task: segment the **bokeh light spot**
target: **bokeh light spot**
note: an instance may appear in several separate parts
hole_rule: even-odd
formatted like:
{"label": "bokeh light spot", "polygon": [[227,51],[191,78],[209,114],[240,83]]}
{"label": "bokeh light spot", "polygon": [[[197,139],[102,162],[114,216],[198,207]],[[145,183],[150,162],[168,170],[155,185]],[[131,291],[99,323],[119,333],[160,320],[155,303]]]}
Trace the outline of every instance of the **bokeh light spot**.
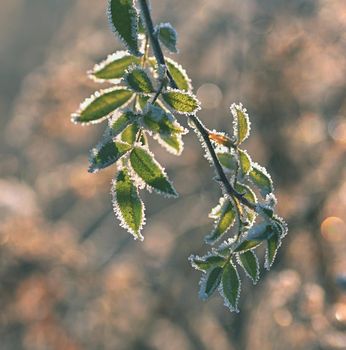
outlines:
{"label": "bokeh light spot", "polygon": [[220,104],[223,96],[221,91],[219,87],[216,85],[212,83],[207,83],[202,85],[201,85],[197,91],[197,97],[201,102],[203,108],[209,109],[213,109],[217,108]]}
{"label": "bokeh light spot", "polygon": [[345,237],[346,226],[344,221],[340,218],[331,216],[332,217],[328,217],[322,222],[321,227],[321,233],[322,235],[327,241],[336,242],[342,241]]}

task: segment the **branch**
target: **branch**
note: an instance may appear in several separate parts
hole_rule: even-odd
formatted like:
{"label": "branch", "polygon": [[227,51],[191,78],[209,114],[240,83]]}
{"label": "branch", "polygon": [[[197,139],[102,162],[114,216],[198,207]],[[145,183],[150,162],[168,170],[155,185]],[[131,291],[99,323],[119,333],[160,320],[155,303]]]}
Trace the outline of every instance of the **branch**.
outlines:
{"label": "branch", "polygon": [[[201,135],[207,147],[211,157],[220,182],[221,182],[228,195],[232,196],[236,198],[243,204],[249,208],[255,211],[257,207],[252,203],[251,203],[240,193],[235,190],[227,178],[219,161],[216,154],[213,146],[209,138],[209,131],[205,128],[196,115],[188,115],[189,118],[193,123]],[[165,66],[168,78],[169,78],[170,84],[173,88],[177,88],[177,84],[176,84],[167,67],[163,53],[159,42],[155,34],[154,29],[153,23],[148,5],[147,0],[139,0],[139,2],[143,16],[144,21],[148,32],[149,37],[157,63]]]}

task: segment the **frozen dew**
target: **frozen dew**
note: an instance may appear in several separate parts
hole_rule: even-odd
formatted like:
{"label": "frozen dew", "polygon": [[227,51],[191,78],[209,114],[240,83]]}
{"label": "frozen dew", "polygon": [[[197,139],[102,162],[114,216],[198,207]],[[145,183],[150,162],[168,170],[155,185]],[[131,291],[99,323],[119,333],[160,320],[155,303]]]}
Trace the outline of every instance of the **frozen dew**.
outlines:
{"label": "frozen dew", "polygon": [[223,96],[223,95],[220,89],[216,84],[210,83],[205,83],[198,88],[197,93],[197,97],[201,102],[203,108],[209,109],[213,109],[218,108],[222,100]]}

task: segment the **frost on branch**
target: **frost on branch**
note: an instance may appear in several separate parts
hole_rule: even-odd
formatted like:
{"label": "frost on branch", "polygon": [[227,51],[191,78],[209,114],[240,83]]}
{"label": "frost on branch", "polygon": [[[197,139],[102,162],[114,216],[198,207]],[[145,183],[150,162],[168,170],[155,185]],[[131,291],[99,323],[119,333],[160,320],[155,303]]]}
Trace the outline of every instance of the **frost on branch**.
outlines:
{"label": "frost on branch", "polygon": [[[122,226],[138,240],[143,240],[142,230],[145,222],[144,205],[140,197],[140,190],[146,189],[168,197],[178,197],[177,192],[164,169],[157,161],[149,148],[148,138],[153,138],[170,153],[181,155],[183,148],[183,137],[188,131],[183,125],[188,124],[198,136],[205,155],[215,173],[214,179],[221,187],[220,201],[208,216],[214,220],[214,225],[205,238],[206,243],[212,245],[212,249],[203,256],[190,256],[191,265],[202,273],[199,294],[205,300],[218,291],[230,311],[238,311],[241,282],[238,269],[242,269],[255,285],[259,279],[260,267],[257,248],[265,247],[264,267],[269,269],[274,262],[283,239],[287,233],[287,225],[275,212],[276,201],[272,179],[266,169],[256,163],[243,147],[243,142],[250,136],[250,118],[242,104],[232,104],[230,108],[234,126],[225,131],[209,130],[196,115],[200,108],[200,103],[193,93],[191,80],[180,64],[164,55],[161,44],[172,52],[177,52],[177,32],[168,22],[153,26],[147,0],[108,0],[108,16],[112,27],[126,48],[110,55],[87,73],[94,82],[113,84],[111,88],[98,91],[84,101],[72,116],[72,121],[83,125],[96,124],[108,119],[105,132],[97,146],[91,150],[89,171],[93,173],[111,165],[115,165],[116,173],[112,185],[112,199],[114,211]],[[135,4],[141,4],[141,17],[139,17]]]}

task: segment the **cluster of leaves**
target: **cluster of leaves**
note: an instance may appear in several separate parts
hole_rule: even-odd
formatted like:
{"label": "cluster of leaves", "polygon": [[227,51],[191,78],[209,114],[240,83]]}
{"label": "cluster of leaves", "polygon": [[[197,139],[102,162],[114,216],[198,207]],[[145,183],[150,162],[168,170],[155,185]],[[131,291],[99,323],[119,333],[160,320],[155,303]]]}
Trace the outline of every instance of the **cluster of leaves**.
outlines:
{"label": "cluster of leaves", "polygon": [[[175,29],[167,22],[153,27],[147,0],[139,0],[141,11],[136,8],[134,0],[110,0],[108,10],[109,20],[114,31],[125,45],[127,50],[115,52],[89,72],[89,77],[96,82],[113,84],[110,88],[97,91],[83,102],[77,112],[72,115],[72,122],[84,125],[98,124],[106,120],[106,129],[99,144],[91,150],[89,171],[93,173],[115,164],[116,172],[112,185],[112,194],[114,210],[122,225],[137,239],[143,240],[142,229],[145,222],[145,208],[138,190],[146,189],[170,197],[176,197],[177,193],[163,168],[149,149],[148,136],[154,139],[169,152],[179,156],[183,149],[182,136],[188,132],[177,120],[175,115],[184,115],[198,135],[217,174],[216,180],[222,184],[223,193],[218,204],[209,215],[216,221],[212,232],[206,236],[205,242],[213,246],[210,252],[203,256],[190,256],[191,264],[203,273],[200,284],[200,296],[205,299],[218,290],[231,310],[236,310],[240,291],[240,280],[235,261],[256,284],[259,277],[259,264],[255,251],[263,242],[267,243],[265,266],[270,269],[282,240],[287,231],[285,222],[274,213],[275,200],[272,181],[265,169],[253,162],[247,152],[239,147],[250,134],[250,123],[246,111],[241,104],[230,106],[233,117],[233,133],[231,137],[223,133],[207,130],[195,115],[201,105],[193,94],[191,82],[185,71],[177,62],[163,55],[161,44],[170,52],[177,53],[177,35]],[[150,44],[155,56],[149,56]],[[262,202],[258,201],[256,193],[264,198]],[[216,248],[215,244],[221,240],[225,241]],[[231,232],[231,238],[225,239],[227,232]]]}

